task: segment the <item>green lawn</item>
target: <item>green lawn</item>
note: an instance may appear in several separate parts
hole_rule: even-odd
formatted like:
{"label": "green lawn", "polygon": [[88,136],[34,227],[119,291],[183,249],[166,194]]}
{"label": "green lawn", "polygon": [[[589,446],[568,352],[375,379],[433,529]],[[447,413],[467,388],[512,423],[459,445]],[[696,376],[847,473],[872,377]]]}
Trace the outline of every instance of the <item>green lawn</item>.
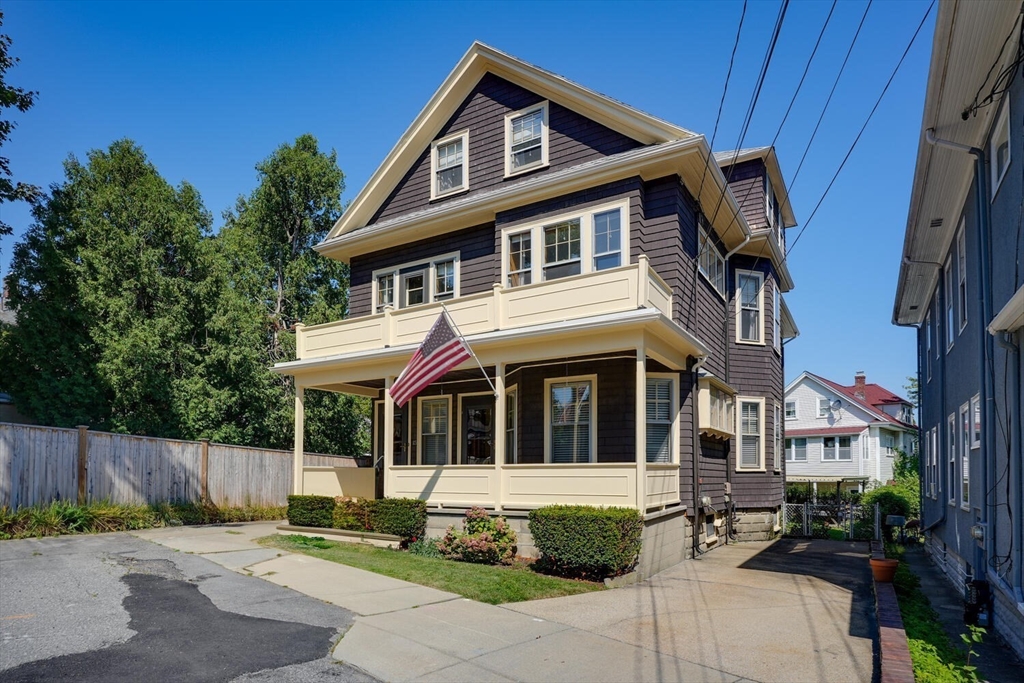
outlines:
{"label": "green lawn", "polygon": [[287,551],[300,553],[450,592],[484,603],[497,604],[571,595],[605,589],[602,584],[564,579],[540,574],[523,565],[504,567],[464,563],[415,555],[406,552],[352,543],[314,540],[303,536],[272,535],[257,540],[262,545]]}

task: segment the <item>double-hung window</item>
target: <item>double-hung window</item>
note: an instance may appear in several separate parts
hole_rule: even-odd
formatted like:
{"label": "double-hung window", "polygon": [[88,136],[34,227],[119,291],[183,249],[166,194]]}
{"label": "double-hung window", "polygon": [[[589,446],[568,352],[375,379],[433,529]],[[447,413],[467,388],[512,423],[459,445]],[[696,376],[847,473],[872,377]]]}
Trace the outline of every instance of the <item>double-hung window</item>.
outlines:
{"label": "double-hung window", "polygon": [[674,381],[667,377],[648,377],[646,381],[646,461],[652,463],[670,463],[675,461],[673,431],[675,410]]}
{"label": "double-hung window", "polygon": [[593,409],[596,404],[596,375],[561,379],[545,380],[546,424],[546,461],[554,463],[585,463],[593,461],[596,447],[596,416]]}
{"label": "double-hung window", "polygon": [[434,284],[433,297],[434,301],[449,299],[454,296],[455,286],[455,264],[453,260],[448,260],[434,264]]}
{"label": "double-hung window", "polygon": [[739,448],[738,470],[764,470],[764,428],[763,419],[764,399],[749,399],[739,398],[738,422]]}
{"label": "double-hung window", "polygon": [[939,454],[938,427],[933,427],[931,431],[931,445],[934,489],[933,490],[932,498],[936,500],[940,497],[942,488],[941,483],[941,479],[938,472],[939,466],[938,462]]}
{"label": "double-hung window", "polygon": [[971,400],[971,449],[979,449],[981,445],[981,408],[980,395],[976,394]]}
{"label": "double-hung window", "polygon": [[818,398],[818,418],[828,417],[831,411],[831,404],[830,399],[826,398]]}
{"label": "double-hung window", "polygon": [[785,440],[786,448],[786,460],[789,462],[807,462],[807,438],[789,438]]}
{"label": "double-hung window", "polygon": [[420,463],[424,465],[449,465],[450,431],[449,427],[450,403],[450,397],[419,397],[419,441],[421,450]]}
{"label": "double-hung window", "polygon": [[797,401],[785,401],[785,420],[797,420]]}
{"label": "double-hung window", "polygon": [[505,122],[505,177],[548,165],[548,102],[543,102],[537,105],[506,115]]}
{"label": "double-hung window", "polygon": [[506,395],[505,436],[505,462],[513,464],[517,462],[517,428],[518,424],[517,415],[517,398],[518,394],[516,385],[507,390]]}
{"label": "double-hung window", "polygon": [[469,185],[469,161],[468,152],[469,134],[468,130],[434,142],[431,146],[431,168],[432,174],[431,199],[436,199],[468,189]]}
{"label": "double-hung window", "polygon": [[781,309],[780,292],[777,283],[773,288],[773,341],[774,347],[777,352],[781,352],[781,331],[780,327],[781,321]]}
{"label": "double-hung window", "polygon": [[[515,287],[618,267],[629,263],[628,238],[624,225],[628,215],[628,200],[619,200],[588,209],[549,217],[528,226],[517,225],[503,230],[503,247],[502,278],[508,287]],[[536,259],[532,248],[540,244]]]}
{"label": "double-hung window", "polygon": [[402,275],[402,288],[403,296],[402,307],[407,307],[421,304],[426,302],[428,295],[426,287],[426,271],[419,271]]}
{"label": "double-hung window", "polygon": [[997,192],[1009,166],[1011,158],[1010,133],[1009,97],[1000,112],[993,130],[990,141],[989,155],[991,171],[991,195],[994,200]]}
{"label": "double-hung window", "polygon": [[390,268],[373,271],[373,299],[376,313],[381,313],[386,307],[401,308],[449,299],[458,296],[459,282],[459,254],[446,254],[427,261],[403,264]]}
{"label": "double-hung window", "polygon": [[949,487],[949,505],[956,505],[957,483],[957,463],[956,434],[956,418],[955,414],[949,414],[947,421],[947,441],[946,441],[948,461],[948,475],[947,479]]}
{"label": "double-hung window", "polygon": [[852,461],[853,441],[852,436],[840,436],[838,437],[823,437],[823,443],[822,460],[833,461]]}
{"label": "double-hung window", "polygon": [[960,408],[960,441],[961,463],[961,506],[965,509],[969,509],[970,501],[970,485],[971,419],[970,408],[969,403],[965,403]]}
{"label": "double-hung window", "polygon": [[774,408],[774,413],[773,432],[774,436],[773,445],[773,455],[774,469],[780,472],[782,468],[783,450],[783,445],[781,421],[781,409],[779,403],[775,401]]}
{"label": "double-hung window", "polygon": [[925,314],[924,327],[926,340],[925,343],[926,369],[926,381],[930,381],[932,374],[932,359],[931,355],[932,349],[932,330],[931,315],[930,310]]}
{"label": "double-hung window", "polygon": [[955,320],[954,319],[954,280],[952,272],[953,266],[952,254],[947,259],[944,271],[946,306],[947,351],[952,348],[954,341]]}
{"label": "double-hung window", "polygon": [[737,271],[736,278],[737,336],[737,341],[741,343],[752,343],[763,344],[763,287],[764,277],[762,273],[750,271]]}
{"label": "double-hung window", "polygon": [[395,273],[387,273],[382,275],[378,275],[375,282],[376,292],[376,301],[375,312],[380,312],[389,306],[393,307],[395,303]]}
{"label": "double-hung window", "polygon": [[958,299],[959,329],[961,333],[967,325],[968,320],[967,315],[967,265],[965,231],[965,223],[962,218],[957,237],[958,269]]}
{"label": "double-hung window", "polygon": [[725,262],[702,216],[698,225],[699,245],[699,271],[715,289],[720,295],[725,296],[726,269]]}

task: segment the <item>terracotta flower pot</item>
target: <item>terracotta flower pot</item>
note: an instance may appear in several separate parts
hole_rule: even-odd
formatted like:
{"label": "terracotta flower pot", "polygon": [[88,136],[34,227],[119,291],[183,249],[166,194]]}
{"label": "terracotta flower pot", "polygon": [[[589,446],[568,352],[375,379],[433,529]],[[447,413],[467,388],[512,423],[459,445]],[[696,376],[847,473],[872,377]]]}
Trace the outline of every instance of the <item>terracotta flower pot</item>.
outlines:
{"label": "terracotta flower pot", "polygon": [[875,582],[892,582],[899,564],[898,560],[892,559],[870,559],[870,564]]}

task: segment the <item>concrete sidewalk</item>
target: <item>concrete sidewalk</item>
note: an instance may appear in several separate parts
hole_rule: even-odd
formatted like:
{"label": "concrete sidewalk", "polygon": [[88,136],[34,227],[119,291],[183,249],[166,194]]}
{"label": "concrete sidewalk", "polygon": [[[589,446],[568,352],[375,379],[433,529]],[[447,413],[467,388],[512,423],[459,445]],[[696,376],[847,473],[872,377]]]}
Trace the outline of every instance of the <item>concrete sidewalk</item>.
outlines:
{"label": "concrete sidewalk", "polygon": [[[228,568],[253,575],[360,614],[335,650],[334,657],[381,679],[391,681],[794,681],[871,681],[873,668],[870,612],[858,604],[857,587],[864,577],[848,577],[844,562],[867,571],[866,555],[849,543],[816,558],[827,565],[817,572],[787,570],[786,561],[814,561],[814,556],[799,549],[783,549],[777,562],[765,557],[773,544],[728,546],[678,566],[635,587],[505,606],[484,605],[452,594],[311,557],[260,547],[252,539],[275,532],[275,523],[146,530],[135,535],[172,548],[199,554]],[[836,563],[835,551],[848,555]]]}

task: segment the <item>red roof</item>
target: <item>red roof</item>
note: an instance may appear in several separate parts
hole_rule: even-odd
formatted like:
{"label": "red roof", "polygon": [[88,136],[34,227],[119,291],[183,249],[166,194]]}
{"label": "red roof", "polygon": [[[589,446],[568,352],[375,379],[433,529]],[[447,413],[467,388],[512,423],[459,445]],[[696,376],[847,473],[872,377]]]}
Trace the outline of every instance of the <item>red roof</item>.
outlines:
{"label": "red roof", "polygon": [[881,409],[883,405],[901,404],[912,405],[910,402],[874,383],[867,384],[863,386],[864,399],[857,398],[856,392],[860,388],[855,385],[842,385],[809,372],[807,374],[814,377],[831,388],[840,393],[859,406],[884,421],[911,428],[916,429],[915,425],[903,422]]}
{"label": "red roof", "polygon": [[804,429],[786,429],[784,433],[786,438],[822,436],[838,436],[857,435],[867,429],[868,425],[859,425],[861,426],[847,427],[814,428]]}

